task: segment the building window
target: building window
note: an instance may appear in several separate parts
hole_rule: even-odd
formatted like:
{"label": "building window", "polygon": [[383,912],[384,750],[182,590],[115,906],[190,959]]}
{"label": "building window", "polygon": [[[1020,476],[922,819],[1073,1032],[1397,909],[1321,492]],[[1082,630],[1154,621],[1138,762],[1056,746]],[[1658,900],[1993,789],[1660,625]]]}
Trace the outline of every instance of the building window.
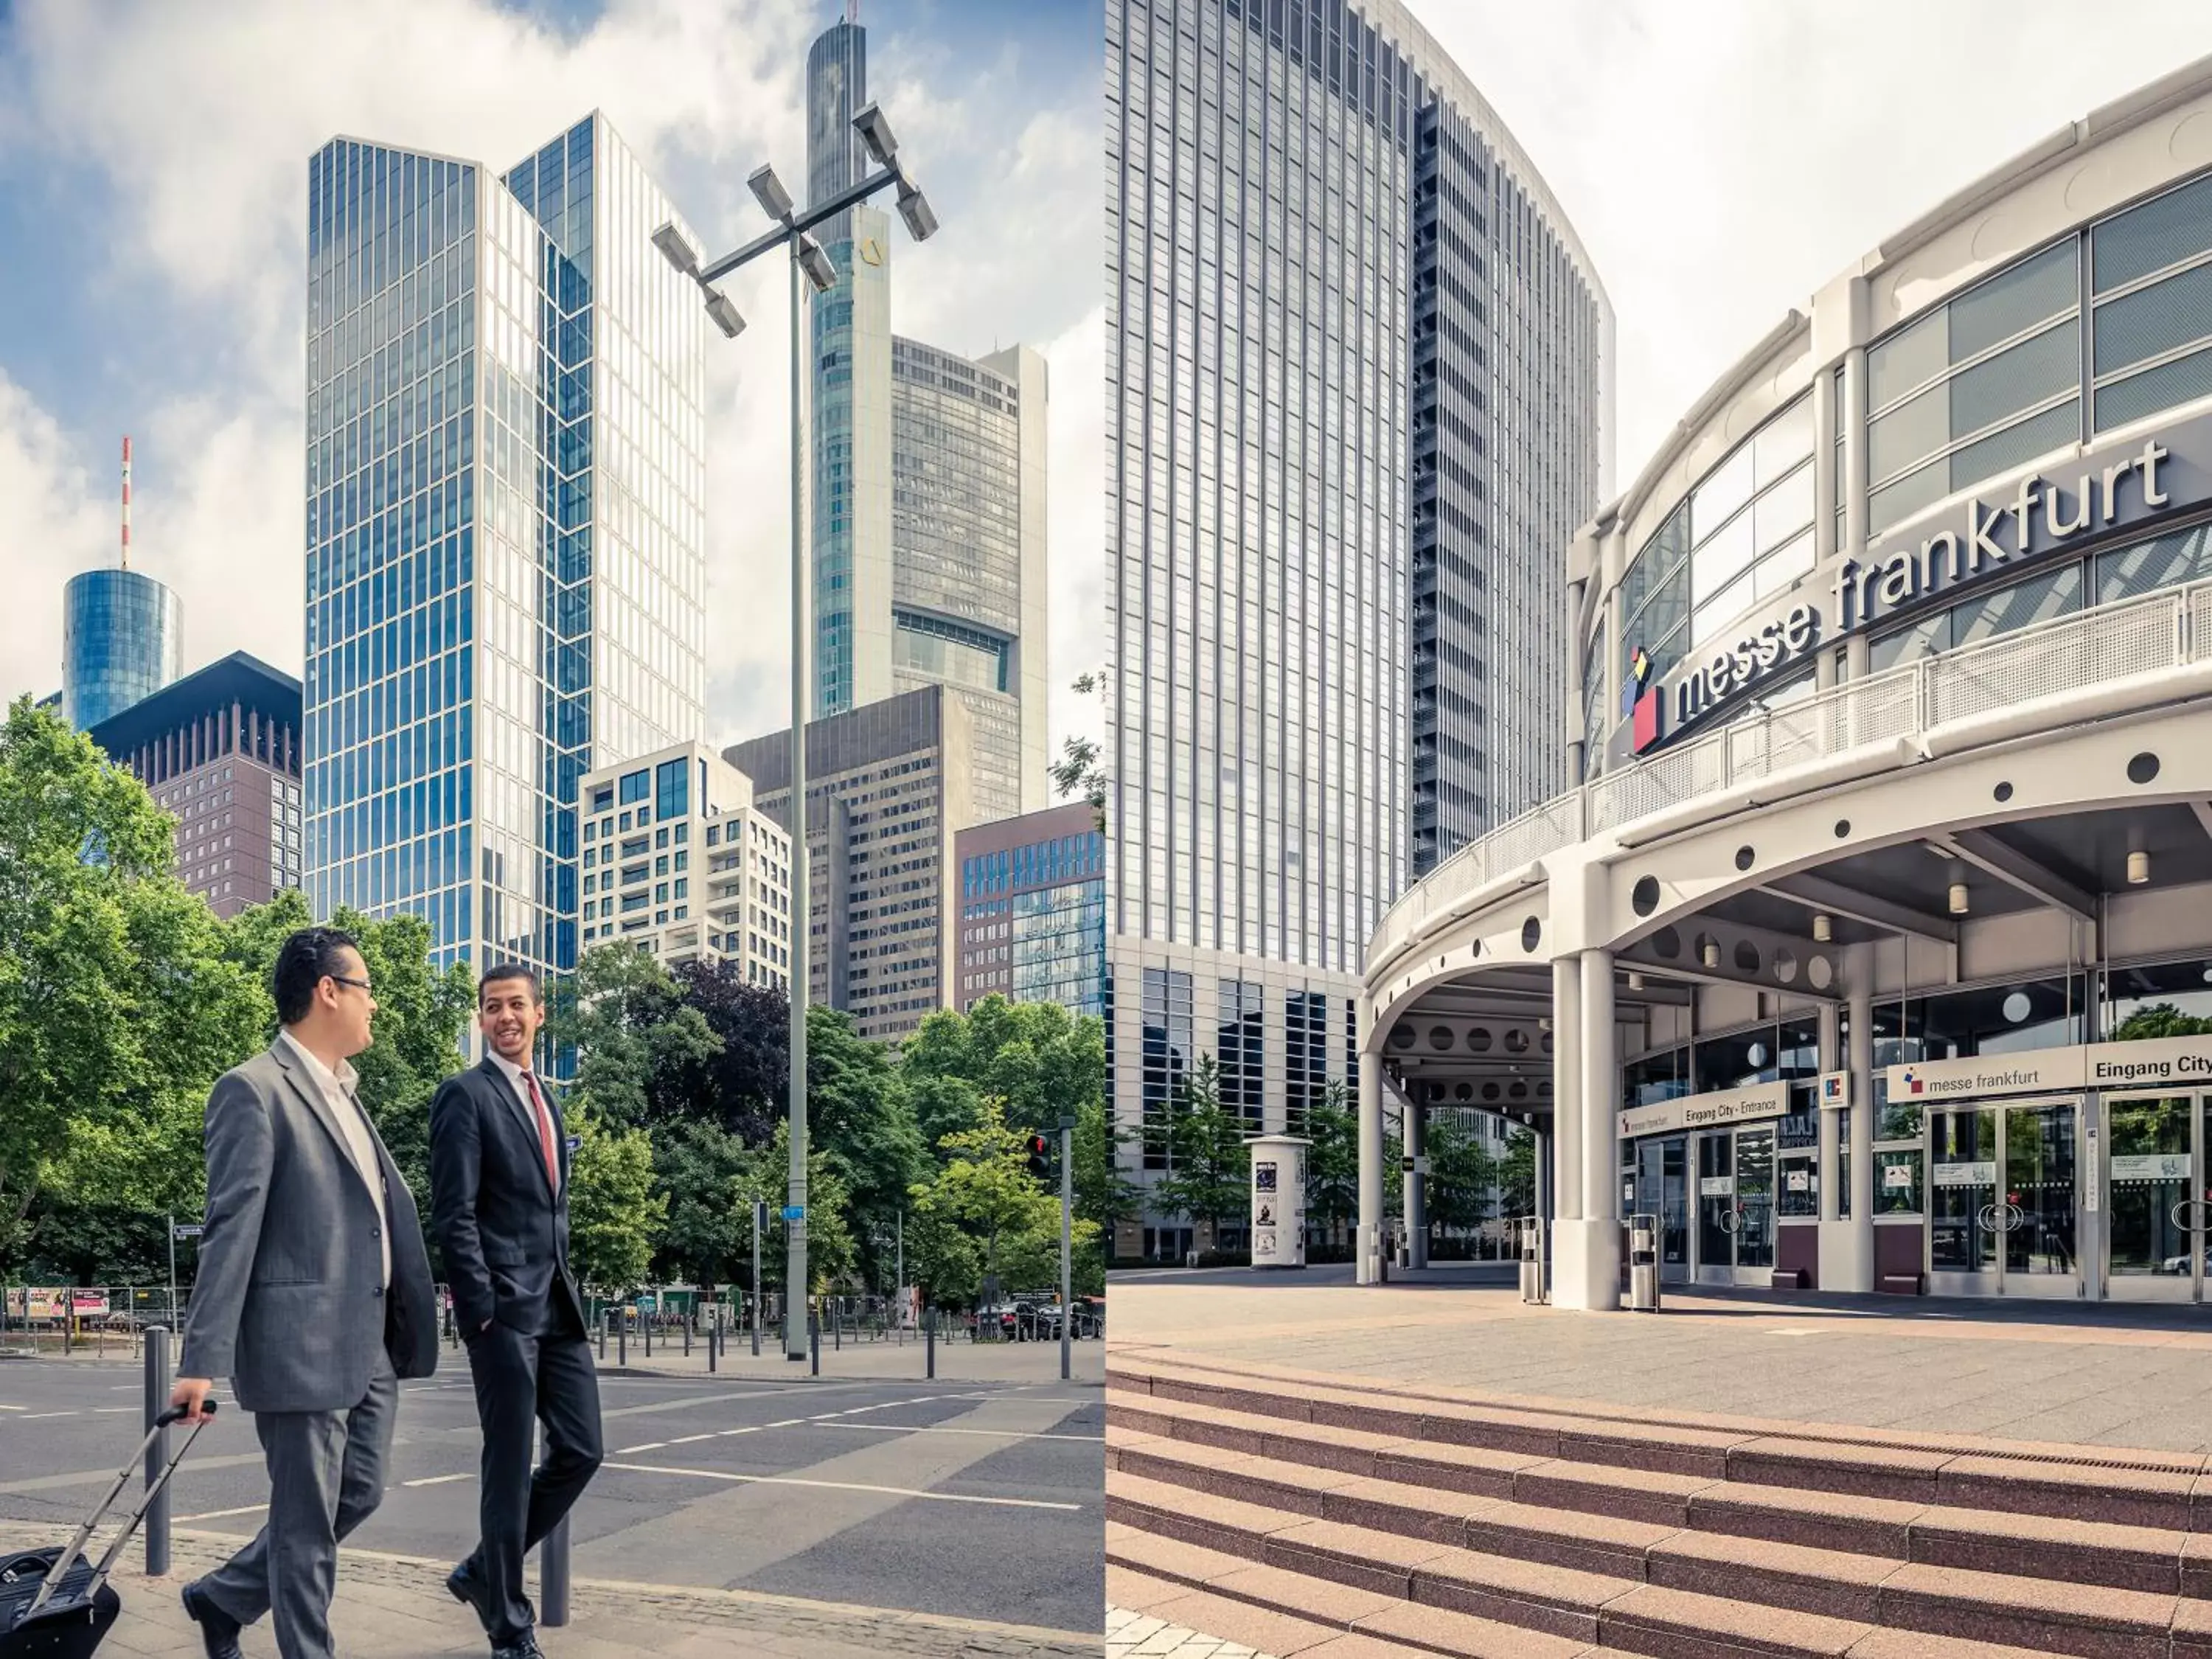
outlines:
{"label": "building window", "polygon": [[1166,1170],[1170,1166],[1167,1132],[1169,1115],[1188,1073],[1191,1062],[1193,1027],[1191,975],[1168,969],[1146,969],[1143,980],[1142,1073],[1141,1088],[1141,1155],[1146,1170]]}
{"label": "building window", "polygon": [[[648,770],[641,769],[624,775],[620,781],[620,803],[624,805],[630,805],[647,800],[650,793],[651,774]],[[624,828],[629,826],[625,818]]]}
{"label": "building window", "polygon": [[1260,982],[1224,979],[1218,986],[1218,1045],[1222,1109],[1244,1118],[1255,1133],[1261,1127],[1263,1109],[1264,993]]}

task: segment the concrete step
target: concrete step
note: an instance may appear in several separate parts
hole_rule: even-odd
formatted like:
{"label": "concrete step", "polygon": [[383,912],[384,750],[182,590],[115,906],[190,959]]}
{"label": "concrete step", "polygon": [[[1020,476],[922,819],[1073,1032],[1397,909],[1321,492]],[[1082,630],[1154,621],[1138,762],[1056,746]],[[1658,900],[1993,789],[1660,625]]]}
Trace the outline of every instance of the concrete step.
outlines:
{"label": "concrete step", "polygon": [[[1684,1611],[1680,1603],[1647,1602],[1640,1622],[1632,1619],[1611,1629],[1604,1648],[1309,1578],[1198,1547],[1177,1543],[1109,1519],[1105,1528],[1109,1602],[1249,1646],[1279,1659],[1389,1659],[1397,1654],[1444,1655],[1458,1659],[1594,1659],[1604,1651],[1719,1653],[1698,1630],[1688,1632],[1686,1647],[1675,1644],[1665,1614]],[[1845,1659],[2036,1659],[2037,1650],[1982,1640],[1872,1628],[1842,1651]],[[1341,1629],[1358,1638],[1358,1644],[1334,1645]]]}
{"label": "concrete step", "polygon": [[1527,1411],[1390,1393],[1303,1384],[1145,1362],[1109,1369],[1109,1409],[1170,1414],[1176,1405],[1204,1407],[1288,1424],[1285,1439],[1310,1438],[1314,1429],[1384,1437],[1407,1446],[1448,1446],[1486,1455],[1473,1468],[1477,1476],[1497,1474],[1499,1458],[1536,1458],[1916,1504],[1991,1510],[2124,1526],[2212,1532],[2212,1481],[2202,1456],[2056,1448],[2002,1451],[1982,1441],[1947,1448],[1925,1436],[1905,1444],[1881,1430],[1840,1438],[1838,1431],[1756,1432],[1616,1417]]}
{"label": "concrete step", "polygon": [[1980,1639],[2086,1659],[2163,1659],[2184,1650],[2173,1638],[2179,1613],[2212,1611],[2179,1595],[1997,1573],[1614,1520],[1608,1537],[1558,1526],[1559,1510],[1452,1497],[1425,1509],[1372,1489],[1389,1484],[1326,1470],[1297,1472],[1240,1454],[1147,1437],[1109,1446],[1108,1517],[1152,1534],[1314,1577],[1577,1640],[1658,1654],[1725,1652],[1841,1654],[1875,1628]]}
{"label": "concrete step", "polygon": [[[1273,1482],[1280,1505],[1330,1516],[1319,1494],[1333,1491],[1337,1519],[1367,1504],[1378,1528],[1428,1537],[1427,1515],[1473,1521],[1468,1500],[1507,1504],[1492,1520],[1509,1520],[1512,1538],[1499,1552],[1607,1570],[1589,1554],[1648,1548],[1656,1535],[1683,1529],[1854,1554],[2058,1579],[2116,1589],[2212,1597],[2212,1534],[1756,1483],[1684,1476],[1391,1439],[1386,1436],[1324,1428],[1179,1401],[1113,1396],[1108,1404],[1109,1450],[1155,1439],[1216,1455],[1210,1467],[1235,1471],[1237,1481]],[[1195,1475],[1176,1479],[1237,1495]],[[1382,1519],[1392,1508],[1408,1512],[1400,1520]],[[1391,1493],[1376,1481],[1417,1489]]]}

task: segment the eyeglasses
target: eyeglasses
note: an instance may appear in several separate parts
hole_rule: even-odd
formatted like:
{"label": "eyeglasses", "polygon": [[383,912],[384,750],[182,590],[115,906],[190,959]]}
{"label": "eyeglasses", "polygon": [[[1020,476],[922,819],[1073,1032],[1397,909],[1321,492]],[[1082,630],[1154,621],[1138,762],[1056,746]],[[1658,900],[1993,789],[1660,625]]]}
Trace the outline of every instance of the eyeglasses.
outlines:
{"label": "eyeglasses", "polygon": [[370,982],[367,980],[331,974],[325,976],[339,984],[361,989],[365,993],[368,993],[371,989]]}

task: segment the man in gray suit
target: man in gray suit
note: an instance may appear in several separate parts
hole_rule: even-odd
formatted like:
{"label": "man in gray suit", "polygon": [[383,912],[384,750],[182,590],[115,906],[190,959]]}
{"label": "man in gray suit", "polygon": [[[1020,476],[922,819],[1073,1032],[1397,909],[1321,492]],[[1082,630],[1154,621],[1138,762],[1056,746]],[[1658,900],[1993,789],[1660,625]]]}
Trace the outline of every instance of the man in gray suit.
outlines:
{"label": "man in gray suit", "polygon": [[332,1659],[329,1614],[338,1544],[379,1506],[395,1417],[398,1378],[430,1376],[438,1358],[434,1289],[414,1199],[356,1097],[351,1057],[369,1047],[375,1003],[358,945],[337,930],[311,927],[288,938],[278,956],[273,985],[282,1031],[270,1048],[222,1076],[204,1114],[208,1196],[200,1256],[172,1401],[198,1422],[216,1377],[228,1376],[264,1448],[271,1493],[264,1528],[229,1561],[181,1592],[210,1659],[237,1659],[239,1630],[269,1612],[283,1659]]}

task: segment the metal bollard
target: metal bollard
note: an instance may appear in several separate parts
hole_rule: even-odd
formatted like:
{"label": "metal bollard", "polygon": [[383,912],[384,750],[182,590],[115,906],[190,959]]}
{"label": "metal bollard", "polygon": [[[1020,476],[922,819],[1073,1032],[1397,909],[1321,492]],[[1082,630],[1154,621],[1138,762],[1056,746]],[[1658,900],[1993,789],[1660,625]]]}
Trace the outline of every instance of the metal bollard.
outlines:
{"label": "metal bollard", "polygon": [[925,1340],[927,1370],[927,1378],[933,1381],[935,1374],[935,1357],[937,1310],[932,1306],[925,1311]]}
{"label": "metal bollard", "polygon": [[719,1307],[708,1325],[707,1334],[707,1368],[709,1374],[716,1373],[720,1325]]}
{"label": "metal bollard", "polygon": [[652,1356],[653,1346],[653,1317],[647,1315],[641,1321],[644,1347],[644,1357],[649,1359]]}
{"label": "metal bollard", "polygon": [[603,1363],[606,1358],[608,1333],[611,1320],[611,1314],[602,1310],[599,1321],[598,1358]]}
{"label": "metal bollard", "polygon": [[627,1313],[624,1310],[617,1326],[617,1365],[627,1367],[627,1343],[628,1326]]}
{"label": "metal bollard", "polygon": [[683,1323],[683,1354],[687,1359],[690,1356],[691,1346],[691,1317],[687,1316]]}
{"label": "metal bollard", "polygon": [[818,1306],[810,1300],[807,1312],[810,1358],[810,1375],[819,1376],[819,1346],[820,1321]]}
{"label": "metal bollard", "polygon": [[756,1359],[761,1355],[762,1316],[762,1306],[759,1296],[757,1291],[751,1303],[750,1328],[751,1354]]}
{"label": "metal bollard", "polygon": [[540,1620],[549,1627],[564,1626],[568,1621],[571,1546],[569,1518],[564,1516],[546,1535],[540,1547]]}
{"label": "metal bollard", "polygon": [[[144,1367],[144,1422],[149,1431],[167,1407],[170,1389],[167,1328],[155,1326],[146,1333]],[[144,1518],[146,1573],[150,1577],[162,1577],[170,1571],[170,1492],[165,1482],[155,1493]],[[144,1478],[149,1491],[154,1490],[167,1462],[170,1436],[166,1427],[157,1433],[145,1456]]]}
{"label": "metal bollard", "polygon": [[843,1306],[842,1297],[832,1304],[831,1313],[833,1334],[833,1349],[842,1351],[842,1334]]}

